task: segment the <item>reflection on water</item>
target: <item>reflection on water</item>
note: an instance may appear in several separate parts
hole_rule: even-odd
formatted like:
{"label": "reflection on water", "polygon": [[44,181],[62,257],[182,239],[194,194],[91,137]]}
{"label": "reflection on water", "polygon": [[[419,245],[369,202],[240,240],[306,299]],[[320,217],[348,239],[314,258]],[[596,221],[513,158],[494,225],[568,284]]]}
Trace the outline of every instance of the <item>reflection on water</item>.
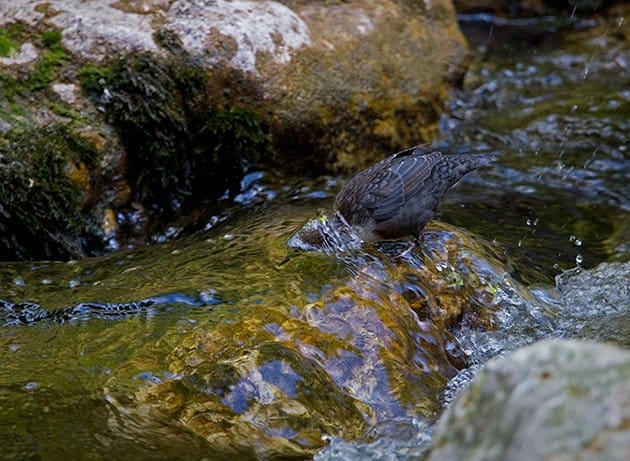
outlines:
{"label": "reflection on water", "polygon": [[[603,261],[626,260],[630,203],[628,156],[629,109],[627,43],[611,33],[565,44],[562,50],[479,63],[469,78],[468,88],[454,102],[453,115],[443,120],[444,140],[435,144],[445,151],[493,152],[499,159],[493,168],[468,175],[449,193],[437,219],[426,228],[421,245],[408,252],[409,242],[386,242],[338,255],[309,252],[287,256],[286,239],[306,220],[330,205],[342,182],[335,179],[287,180],[258,172],[248,177],[234,207],[221,216],[204,218],[171,233],[179,239],[155,238],[165,243],[79,261],[0,264],[0,387],[0,440],[5,458],[53,457],[174,458],[205,457],[211,459],[283,455],[306,456],[323,444],[322,436],[357,438],[370,427],[365,442],[411,428],[419,438],[441,411],[445,387],[447,400],[472,367],[505,350],[551,335],[587,334],[599,331],[597,326],[563,310],[550,284],[556,274],[579,263],[589,268]],[[598,334],[624,342],[623,333]]]}
{"label": "reflection on water", "polygon": [[[497,40],[493,42],[495,57],[475,62],[467,78],[467,88],[452,103],[453,113],[442,120],[444,146],[453,149],[495,153],[500,161],[490,173],[479,178],[474,187],[474,195],[457,193],[450,196],[453,206],[442,208],[441,218],[494,239],[503,247],[514,268],[513,275],[526,282],[551,282],[554,275],[578,264],[592,268],[602,261],[627,259],[627,242],[630,235],[630,170],[629,166],[630,100],[630,53],[627,39],[615,25],[542,41],[534,48],[531,43],[521,49],[512,42]],[[459,211],[455,203],[474,209],[469,213]],[[487,50],[486,44],[478,44],[480,50]],[[551,44],[561,47],[543,50]],[[489,38],[481,36],[481,43]]]}
{"label": "reflection on water", "polygon": [[[459,229],[433,224],[426,231],[422,248],[402,258],[406,242],[377,245],[341,258],[315,253],[298,254],[280,266],[287,253],[286,239],[302,221],[316,212],[319,200],[279,206],[272,204],[230,220],[212,230],[155,247],[70,263],[48,263],[37,266],[14,264],[3,267],[4,284],[20,296],[53,310],[70,305],[78,315],[65,317],[62,325],[55,316],[28,326],[6,328],[1,380],[17,384],[4,398],[13,401],[14,424],[23,416],[21,402],[31,394],[52,392],[60,402],[104,400],[98,407],[108,415],[105,421],[92,418],[90,410],[77,419],[108,439],[125,430],[138,432],[134,437],[145,438],[158,431],[193,433],[221,452],[234,453],[235,446],[247,446],[242,456],[278,451],[302,455],[321,445],[324,433],[356,438],[369,424],[411,414],[433,420],[440,411],[439,397],[448,380],[465,365],[465,358],[445,327],[459,319],[486,326],[492,325],[493,298],[505,271],[495,259],[481,259],[486,243],[477,243]],[[87,300],[104,299],[109,303],[138,299],[153,300],[116,309],[111,317],[105,319],[100,309],[78,312],[77,307],[94,306]],[[71,376],[76,388],[65,382]],[[71,279],[80,283],[69,289]],[[54,442],[65,447],[66,439]]]}

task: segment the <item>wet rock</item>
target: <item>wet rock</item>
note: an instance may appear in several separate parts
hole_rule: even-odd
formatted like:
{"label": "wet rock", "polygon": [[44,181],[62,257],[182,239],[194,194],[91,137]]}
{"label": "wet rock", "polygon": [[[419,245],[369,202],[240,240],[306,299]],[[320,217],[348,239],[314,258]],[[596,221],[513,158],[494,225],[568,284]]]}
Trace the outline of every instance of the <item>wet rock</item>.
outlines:
{"label": "wet rock", "polygon": [[627,282],[630,278],[630,262],[623,263],[604,263],[590,270],[585,270],[580,268],[565,272],[556,277],[556,284],[563,297],[563,301],[566,306],[582,312],[597,312],[605,314],[611,314],[630,309],[630,286]]}
{"label": "wet rock", "polygon": [[630,451],[630,433],[626,422],[630,417],[630,408],[627,397],[630,392],[630,351],[612,345],[575,341],[546,341],[489,362],[470,387],[444,415],[436,431],[428,461],[448,459],[523,460],[574,459],[594,460],[609,459],[624,459]]}
{"label": "wet rock", "polygon": [[507,300],[503,294],[505,271],[501,264],[488,255],[480,256],[484,247],[455,229],[439,226],[427,230],[421,254],[398,259],[401,249],[394,244],[367,253],[340,255],[348,270],[341,282],[331,272],[331,261],[312,254],[296,257],[282,267],[285,275],[298,280],[311,272],[325,273],[332,284],[319,294],[294,293],[289,308],[263,295],[239,301],[235,308],[220,314],[226,320],[218,326],[197,328],[169,356],[169,372],[177,380],[144,386],[135,394],[136,406],[130,410],[175,418],[221,451],[236,447],[251,450],[259,456],[310,454],[324,443],[323,437],[328,435],[355,440],[371,425],[399,418],[416,418],[420,421],[432,421],[440,411],[438,397],[449,379],[466,364],[446,327],[460,321],[479,329],[493,328],[495,311]]}
{"label": "wet rock", "polygon": [[[460,321],[451,331],[467,356],[468,367],[462,370],[450,381],[441,400],[447,408],[459,399],[467,398],[466,403],[458,403],[449,415],[455,420],[464,407],[466,420],[451,422],[448,428],[442,430],[440,437],[448,444],[458,446],[459,452],[446,452],[439,450],[434,459],[478,459],[489,459],[495,446],[500,459],[513,459],[503,450],[502,441],[489,439],[497,426],[487,428],[486,421],[502,421],[514,414],[528,411],[517,407],[503,410],[497,400],[491,414],[485,413],[483,407],[494,397],[486,395],[486,400],[480,401],[480,392],[485,392],[489,374],[510,374],[511,383],[519,383],[525,373],[532,375],[523,379],[533,387],[546,385],[547,380],[539,376],[535,358],[529,362],[536,363],[526,372],[517,371],[522,361],[514,362],[515,354],[530,354],[532,342],[561,337],[568,341],[551,343],[570,348],[575,344],[595,348],[594,355],[599,348],[610,351],[620,350],[613,346],[579,342],[572,340],[576,338],[613,342],[623,346],[629,345],[630,317],[630,303],[627,293],[627,282],[630,264],[604,263],[593,269],[575,269],[558,276],[558,289],[528,289],[506,279],[495,295],[501,307],[496,313],[495,328],[490,330],[471,328]],[[400,437],[390,433],[374,441],[362,438],[354,441],[333,439],[331,445],[317,454],[317,460],[394,459],[421,460],[429,449],[435,429],[434,425],[419,424],[415,421],[407,421],[407,425],[416,428],[409,434],[399,430]],[[582,367],[584,373],[591,373],[589,379],[596,380],[599,367],[590,372],[590,355],[571,351],[572,357],[581,363],[573,365],[576,370]],[[570,374],[564,365],[573,363],[558,352],[556,360],[561,363],[551,379],[557,381]],[[457,445],[457,437],[471,427],[471,438],[483,439],[477,448],[473,443]],[[500,371],[496,365],[492,371],[478,374],[489,360],[497,356],[502,356]],[[537,425],[538,421],[527,419],[515,429],[510,428],[514,433]],[[554,394],[560,386],[556,384],[546,395],[559,395],[561,391]],[[566,428],[556,430],[570,432],[573,426],[567,423]],[[597,408],[596,397],[591,398],[592,407]],[[576,381],[582,378],[575,373],[571,379]],[[576,396],[569,391],[567,400]],[[555,368],[555,363],[543,367]],[[601,388],[601,396],[608,390]],[[487,393],[498,391],[495,387]],[[608,402],[602,399],[602,407]],[[467,397],[460,397],[463,391]],[[573,400],[566,405],[574,405]]]}
{"label": "wet rock", "polygon": [[586,270],[579,268],[565,272],[556,277],[557,287],[562,296],[563,311],[561,328],[566,332],[564,336],[574,336],[602,341],[611,341],[624,346],[630,346],[630,289],[630,262],[623,263],[603,263],[592,269]]}

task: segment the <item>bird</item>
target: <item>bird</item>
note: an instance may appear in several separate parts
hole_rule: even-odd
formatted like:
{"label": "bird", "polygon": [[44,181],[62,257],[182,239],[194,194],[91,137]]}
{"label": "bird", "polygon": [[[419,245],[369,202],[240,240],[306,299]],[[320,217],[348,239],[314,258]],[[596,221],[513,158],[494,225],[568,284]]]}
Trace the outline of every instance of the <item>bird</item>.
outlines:
{"label": "bird", "polygon": [[467,173],[479,167],[489,164],[494,160],[493,156],[482,154],[470,154],[446,155],[438,151],[427,152],[418,145],[392,155],[374,164],[350,179],[337,195],[333,206],[334,214],[329,217],[323,215],[309,222],[288,241],[290,247],[306,249],[315,249],[330,240],[328,237],[332,230],[340,229],[350,230],[355,240],[364,243],[387,240],[395,240],[410,236],[419,239],[423,228],[434,216],[437,208],[446,192]]}

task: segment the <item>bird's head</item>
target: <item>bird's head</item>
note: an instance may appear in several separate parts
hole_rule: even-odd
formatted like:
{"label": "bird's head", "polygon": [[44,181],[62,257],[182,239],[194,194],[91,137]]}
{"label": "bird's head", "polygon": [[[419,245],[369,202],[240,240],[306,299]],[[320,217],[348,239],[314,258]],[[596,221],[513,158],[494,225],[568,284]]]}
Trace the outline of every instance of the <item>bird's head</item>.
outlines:
{"label": "bird's head", "polygon": [[318,216],[312,218],[307,221],[291,236],[287,242],[287,244],[290,248],[304,251],[319,250],[324,249],[326,238],[328,216],[323,212],[321,210]]}

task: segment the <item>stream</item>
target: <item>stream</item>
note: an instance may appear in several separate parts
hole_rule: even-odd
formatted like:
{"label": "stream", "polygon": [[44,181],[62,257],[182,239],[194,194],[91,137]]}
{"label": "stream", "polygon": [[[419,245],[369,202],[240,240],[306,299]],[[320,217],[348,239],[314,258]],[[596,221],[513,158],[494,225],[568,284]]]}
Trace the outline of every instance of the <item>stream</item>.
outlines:
{"label": "stream", "polygon": [[441,119],[441,137],[433,146],[447,153],[470,152],[495,154],[497,163],[465,176],[450,192],[424,233],[422,246],[404,254],[409,242],[382,242],[348,254],[290,253],[285,243],[306,220],[329,208],[346,178],[291,178],[268,171],[251,172],[243,181],[241,194],[219,215],[206,214],[162,242],[77,261],[0,263],[0,442],[3,459],[235,459],[311,456],[332,440],[335,449],[318,453],[318,459],[361,458],[374,449],[370,444],[397,434],[421,445],[430,438],[430,428],[459,387],[471,380],[467,373],[498,354],[546,337],[588,337],[630,345],[630,328],[616,328],[591,313],[565,310],[555,285],[556,276],[577,267],[591,269],[604,262],[628,262],[630,229],[630,55],[628,41],[613,28],[567,32],[533,49],[512,42],[508,50],[469,35],[476,57],[464,86],[450,101],[450,113]]}

